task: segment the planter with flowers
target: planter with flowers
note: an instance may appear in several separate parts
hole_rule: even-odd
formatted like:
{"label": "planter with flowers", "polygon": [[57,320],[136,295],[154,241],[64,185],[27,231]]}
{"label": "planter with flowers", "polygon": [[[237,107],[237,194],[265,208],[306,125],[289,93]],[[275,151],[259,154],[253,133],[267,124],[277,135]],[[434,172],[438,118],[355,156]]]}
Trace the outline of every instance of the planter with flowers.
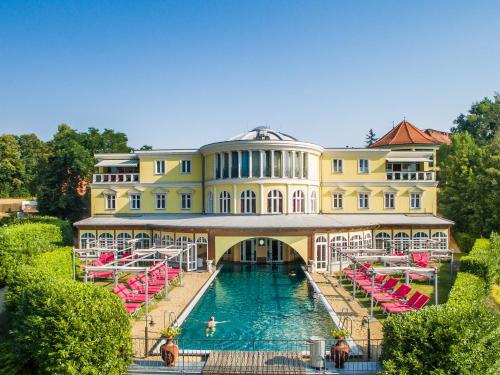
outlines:
{"label": "planter with flowers", "polygon": [[336,329],[332,331],[331,335],[336,339],[334,344],[331,347],[331,358],[334,363],[336,368],[344,368],[344,363],[348,360],[349,356],[349,351],[350,351],[349,347],[346,342],[346,339],[350,333],[346,330],[340,329]]}
{"label": "planter with flowers", "polygon": [[180,328],[167,327],[163,330],[160,333],[165,340],[166,338],[166,343],[160,346],[160,352],[161,356],[165,363],[167,367],[174,367],[179,355],[179,350],[178,346],[174,342],[174,338],[180,334]]}

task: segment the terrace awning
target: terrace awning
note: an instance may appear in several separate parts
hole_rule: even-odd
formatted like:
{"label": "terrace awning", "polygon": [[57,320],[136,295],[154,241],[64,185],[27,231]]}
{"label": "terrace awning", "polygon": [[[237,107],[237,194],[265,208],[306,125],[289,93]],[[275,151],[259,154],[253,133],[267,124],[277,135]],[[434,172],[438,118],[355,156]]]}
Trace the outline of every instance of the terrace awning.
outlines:
{"label": "terrace awning", "polygon": [[400,163],[398,162],[405,163],[424,162],[431,162],[433,161],[429,158],[425,157],[414,157],[410,158],[398,157],[386,157],[386,161],[391,162],[395,162]]}
{"label": "terrace awning", "polygon": [[123,160],[102,160],[95,165],[95,167],[137,167],[139,162],[138,160],[133,160],[129,159]]}

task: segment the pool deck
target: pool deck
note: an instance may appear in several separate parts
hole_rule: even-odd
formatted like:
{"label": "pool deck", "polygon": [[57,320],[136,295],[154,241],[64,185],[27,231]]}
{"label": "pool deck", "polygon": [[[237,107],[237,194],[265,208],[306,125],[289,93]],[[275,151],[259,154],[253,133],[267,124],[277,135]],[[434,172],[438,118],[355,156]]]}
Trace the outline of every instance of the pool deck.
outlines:
{"label": "pool deck", "polygon": [[[182,281],[182,286],[177,286],[169,292],[168,299],[159,301],[152,305],[149,313],[155,323],[155,325],[149,329],[149,338],[160,338],[160,331],[164,328],[164,325],[168,325],[168,316],[171,311],[178,318],[184,310],[190,303],[197,294],[200,289],[204,286],[212,274],[208,272],[185,272]],[[143,318],[140,320],[132,320],[132,337],[144,337],[145,327],[145,322]]]}
{"label": "pool deck", "polygon": [[[310,273],[311,276],[325,297],[327,301],[337,314],[341,318],[346,315],[352,319],[353,323],[353,329],[351,337],[355,340],[362,340],[367,338],[367,333],[366,329],[362,327],[361,323],[363,316],[369,316],[369,310],[361,305],[357,300],[352,300],[351,295],[343,286],[341,286],[336,277],[325,273]],[[383,333],[382,324],[377,320],[373,320],[370,324],[372,339],[383,339]]]}

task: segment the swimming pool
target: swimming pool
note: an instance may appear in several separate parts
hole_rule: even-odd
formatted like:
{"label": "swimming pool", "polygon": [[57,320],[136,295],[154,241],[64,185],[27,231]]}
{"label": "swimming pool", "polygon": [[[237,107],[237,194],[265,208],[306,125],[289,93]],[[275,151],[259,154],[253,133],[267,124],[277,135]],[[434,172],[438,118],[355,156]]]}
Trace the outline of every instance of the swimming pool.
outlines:
{"label": "swimming pool", "polygon": [[[284,348],[284,342],[272,342],[272,340],[306,340],[313,335],[328,336],[335,326],[321,301],[315,295],[300,266],[296,264],[267,265],[249,264],[226,264],[181,326],[182,330],[179,338],[185,349],[204,349],[207,341],[205,335],[206,322],[211,316],[215,316],[216,321],[229,321],[228,323],[218,324],[215,334],[209,339],[220,340],[226,343],[233,341],[239,342],[234,348],[249,349],[252,340],[271,340],[265,343],[259,342],[260,346],[264,345],[266,349],[278,350]],[[296,276],[289,276],[293,270]]]}

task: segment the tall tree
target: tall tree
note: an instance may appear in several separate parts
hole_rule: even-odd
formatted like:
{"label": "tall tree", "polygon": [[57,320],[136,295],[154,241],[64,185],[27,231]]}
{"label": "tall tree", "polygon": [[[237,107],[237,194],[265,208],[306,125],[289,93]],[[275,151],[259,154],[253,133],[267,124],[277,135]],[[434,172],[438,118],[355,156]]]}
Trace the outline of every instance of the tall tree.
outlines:
{"label": "tall tree", "polygon": [[21,158],[21,153],[15,137],[16,136],[5,134],[0,136],[0,197],[18,197],[23,196],[27,193],[23,189],[23,179],[25,175],[25,166],[23,161]]}
{"label": "tall tree", "polygon": [[439,152],[441,182],[439,195],[440,211],[447,217],[455,221],[455,230],[463,231],[476,236],[489,236],[492,231],[498,231],[500,227],[500,212],[498,208],[500,204],[500,156],[496,142],[484,147],[480,147],[469,133],[453,134],[451,145],[442,145]]}
{"label": "tall tree", "polygon": [[127,144],[128,140],[127,136],[123,133],[108,129],[104,129],[102,133],[97,129],[92,127],[86,132],[80,133],[82,145],[89,150],[92,154],[105,152],[116,153],[127,153],[133,150]]}
{"label": "tall tree", "polygon": [[69,219],[72,222],[87,216],[89,203],[89,193],[86,187],[93,171],[94,159],[92,153],[82,145],[82,136],[65,124],[61,124],[50,143],[53,152],[48,159],[47,167],[43,171],[43,179],[40,184],[38,199],[38,206],[41,212],[47,214]]}
{"label": "tall tree", "polygon": [[25,165],[24,188],[30,196],[36,196],[38,192],[38,187],[42,178],[40,171],[44,169],[47,163],[50,152],[50,147],[45,142],[41,140],[34,134],[26,134],[17,136],[17,141],[19,148],[21,158]]}
{"label": "tall tree", "polygon": [[374,133],[373,129],[369,129],[369,130],[365,137],[365,142],[367,146],[369,146],[376,142],[378,138],[377,139],[375,132]]}
{"label": "tall tree", "polygon": [[482,146],[492,141],[498,132],[500,124],[500,94],[496,93],[493,98],[494,99],[485,98],[481,101],[473,104],[467,115],[461,114],[458,117],[454,122],[455,126],[451,128],[452,133],[462,133],[466,132],[470,133],[476,142],[478,144]]}

